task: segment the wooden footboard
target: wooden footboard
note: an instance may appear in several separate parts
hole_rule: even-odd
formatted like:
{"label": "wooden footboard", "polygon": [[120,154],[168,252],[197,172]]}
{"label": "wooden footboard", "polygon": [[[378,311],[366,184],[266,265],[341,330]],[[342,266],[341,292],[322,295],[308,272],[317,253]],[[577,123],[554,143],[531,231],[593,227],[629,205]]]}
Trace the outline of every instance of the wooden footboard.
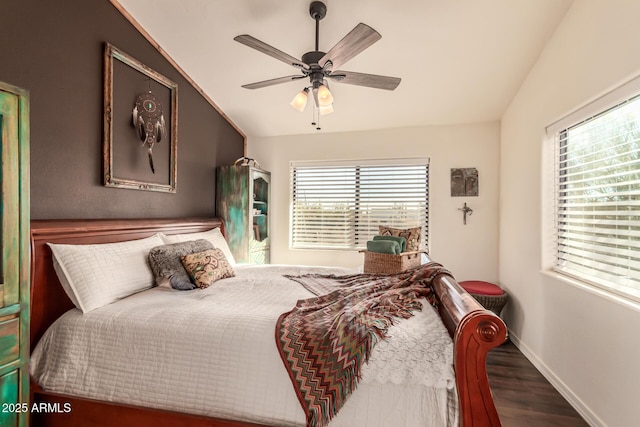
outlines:
{"label": "wooden footboard", "polygon": [[[31,332],[30,341],[32,350],[45,331],[56,319],[73,306],[60,284],[53,268],[51,251],[46,243],[86,244],[116,242],[147,237],[158,232],[169,234],[203,231],[219,226],[224,231],[224,223],[218,218],[200,219],[148,220],[97,220],[31,221],[32,269],[31,301],[32,307]],[[434,280],[435,290],[441,302],[439,312],[442,319],[454,341],[454,362],[460,409],[460,427],[494,427],[500,424],[489,386],[486,370],[486,356],[489,350],[503,343],[506,338],[507,328],[499,317],[481,306],[449,276],[441,275]],[[47,392],[32,383],[32,401],[48,404],[63,408],[65,403],[72,402],[73,410],[68,413],[47,413],[33,414],[33,426],[75,426],[94,425],[109,426],[134,425],[139,427],[150,426],[190,426],[249,427],[255,424],[216,419],[98,401]]]}
{"label": "wooden footboard", "polygon": [[505,323],[494,313],[485,309],[458,284],[455,280],[448,276],[440,275],[434,281],[434,288],[441,302],[439,310],[442,319],[454,341],[454,365],[459,402],[460,422],[460,427],[495,427],[501,425],[489,385],[486,368],[486,360],[487,354],[491,349],[505,342],[507,335],[507,329]]}

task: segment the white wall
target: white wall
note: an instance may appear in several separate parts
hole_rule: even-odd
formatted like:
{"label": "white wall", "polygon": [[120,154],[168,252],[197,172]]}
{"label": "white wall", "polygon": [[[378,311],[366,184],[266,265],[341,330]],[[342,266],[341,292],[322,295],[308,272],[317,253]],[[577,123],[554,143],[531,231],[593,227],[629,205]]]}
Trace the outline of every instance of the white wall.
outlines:
{"label": "white wall", "polygon": [[[430,157],[430,249],[432,258],[446,265],[459,280],[474,279],[497,281],[498,239],[498,183],[499,123],[393,129],[389,130],[341,133],[326,133],[257,139],[250,138],[248,144],[248,156],[256,158],[261,165],[272,173],[272,209],[270,217],[272,230],[271,259],[273,263],[319,265],[332,265],[354,267],[362,264],[364,256],[356,251],[289,250],[289,163],[294,160],[399,158],[416,157]],[[477,167],[479,174],[479,197],[450,197],[450,168]],[[475,212],[468,218],[467,225],[463,225],[461,209],[465,201]]]}
{"label": "white wall", "polygon": [[640,386],[640,306],[602,296],[579,285],[542,272],[542,255],[545,245],[542,240],[545,216],[543,197],[548,197],[541,183],[548,178],[542,172],[546,165],[544,131],[545,127],[640,70],[640,57],[638,53],[640,0],[576,0],[502,118],[500,172],[500,232],[499,283],[510,291],[511,302],[506,308],[505,317],[515,341],[523,351],[584,415],[592,425],[623,427],[638,425]]}

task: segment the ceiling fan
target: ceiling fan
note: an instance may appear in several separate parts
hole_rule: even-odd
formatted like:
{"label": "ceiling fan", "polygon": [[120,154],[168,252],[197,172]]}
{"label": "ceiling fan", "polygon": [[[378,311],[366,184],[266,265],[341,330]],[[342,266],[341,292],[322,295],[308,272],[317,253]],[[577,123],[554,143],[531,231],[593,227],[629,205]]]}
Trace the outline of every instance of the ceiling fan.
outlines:
{"label": "ceiling fan", "polygon": [[247,34],[236,36],[234,40],[259,51],[299,69],[301,74],[286,76],[244,85],[241,87],[249,89],[256,89],[306,78],[309,78],[310,85],[305,87],[294,99],[290,104],[299,111],[303,111],[307,102],[307,95],[311,89],[315,105],[318,109],[320,114],[326,114],[332,112],[333,97],[328,87],[328,80],[336,82],[388,90],[393,90],[400,84],[401,78],[337,70],[341,66],[380,39],[381,35],[377,31],[365,24],[360,23],[326,53],[319,50],[319,23],[326,15],[327,9],[325,4],[320,1],[312,1],[309,10],[310,16],[316,21],[315,40],[315,50],[305,53],[299,60]]}

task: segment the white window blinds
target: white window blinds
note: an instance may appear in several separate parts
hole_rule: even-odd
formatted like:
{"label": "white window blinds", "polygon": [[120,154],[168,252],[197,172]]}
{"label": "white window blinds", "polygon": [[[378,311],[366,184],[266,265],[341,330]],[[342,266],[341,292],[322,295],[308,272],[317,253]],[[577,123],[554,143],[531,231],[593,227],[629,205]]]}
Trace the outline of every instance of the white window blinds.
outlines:
{"label": "white window blinds", "polygon": [[555,222],[556,270],[588,281],[612,291],[640,299],[640,96],[628,99],[579,123],[555,132],[556,171]]}
{"label": "white window blinds", "polygon": [[332,162],[293,162],[290,169],[291,197],[291,248],[351,249],[364,248],[368,240],[378,233],[378,226],[383,225],[400,228],[422,227],[422,242],[428,242],[428,185],[429,159],[409,159],[411,160]]}

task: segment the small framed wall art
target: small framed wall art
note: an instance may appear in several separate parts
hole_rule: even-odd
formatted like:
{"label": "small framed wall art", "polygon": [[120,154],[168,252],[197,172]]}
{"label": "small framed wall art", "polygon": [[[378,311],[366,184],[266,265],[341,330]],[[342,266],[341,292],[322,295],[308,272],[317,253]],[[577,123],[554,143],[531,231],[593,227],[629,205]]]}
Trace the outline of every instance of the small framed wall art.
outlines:
{"label": "small framed wall art", "polygon": [[475,168],[451,168],[451,197],[472,196],[478,196],[478,170]]}
{"label": "small framed wall art", "polygon": [[104,186],[111,187],[175,193],[177,173],[177,84],[106,42],[104,53],[104,125],[103,148],[103,168]]}

